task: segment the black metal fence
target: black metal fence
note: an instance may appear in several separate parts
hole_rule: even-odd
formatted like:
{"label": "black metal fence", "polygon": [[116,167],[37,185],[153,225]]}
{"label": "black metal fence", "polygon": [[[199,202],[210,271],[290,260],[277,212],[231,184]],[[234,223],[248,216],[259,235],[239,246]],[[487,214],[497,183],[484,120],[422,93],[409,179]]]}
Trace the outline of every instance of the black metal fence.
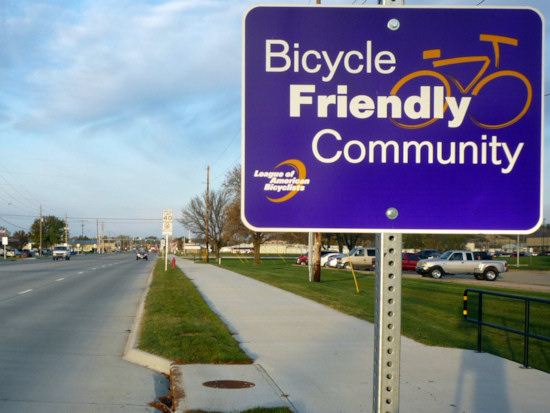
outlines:
{"label": "black metal fence", "polygon": [[[466,289],[464,295],[463,314],[466,321],[478,324],[477,349],[478,353],[482,351],[482,327],[485,326],[520,335],[524,337],[524,352],[523,363],[524,367],[529,367],[529,339],[533,338],[545,341],[550,343],[550,337],[537,334],[530,332],[530,317],[531,303],[535,302],[550,305],[550,300],[516,295],[472,289]],[[523,328],[522,330],[484,321],[483,314],[483,296],[494,296],[522,301],[524,302]],[[477,307],[477,313],[475,318],[469,318],[470,314],[468,310],[469,293],[473,293],[478,294]]]}

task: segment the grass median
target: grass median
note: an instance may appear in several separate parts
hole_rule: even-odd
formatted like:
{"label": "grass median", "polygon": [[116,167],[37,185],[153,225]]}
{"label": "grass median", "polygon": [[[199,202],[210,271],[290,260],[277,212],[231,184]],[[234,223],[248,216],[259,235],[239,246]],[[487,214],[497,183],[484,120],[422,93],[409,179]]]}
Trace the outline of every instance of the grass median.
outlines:
{"label": "grass median", "polygon": [[[550,299],[550,294],[498,288],[498,282],[490,283],[473,279],[470,285],[443,282],[418,276],[416,279],[402,278],[402,334],[417,341],[429,345],[476,350],[477,341],[477,325],[465,321],[462,315],[463,303],[463,295],[466,288],[473,288],[504,292],[510,294]],[[309,282],[307,267],[294,265],[292,260],[264,260],[261,265],[253,265],[251,260],[222,260],[223,267],[308,298],[347,314],[372,322],[374,318],[374,274],[370,272],[356,272],[360,293],[356,292],[354,280],[350,271],[323,268],[320,283]],[[484,302],[484,316],[486,321],[522,330],[524,302],[495,297],[485,297]],[[523,336],[488,328],[483,329],[483,351],[521,363],[523,362]],[[540,340],[530,339],[529,362],[531,367],[550,372],[550,343]],[[533,333],[550,337],[550,305],[538,305],[531,309],[530,327]]]}
{"label": "grass median", "polygon": [[[164,260],[157,260],[154,269],[153,280],[146,299],[145,313],[142,324],[139,349],[152,353],[182,364],[249,364],[253,361],[243,352],[227,327],[211,309],[191,282],[178,268],[164,270]],[[268,408],[258,407],[240,413],[292,413],[287,407]]]}
{"label": "grass median", "polygon": [[252,363],[251,359],[243,352],[227,327],[209,307],[190,280],[177,268],[164,271],[164,260],[156,260],[154,277],[146,301],[146,309],[142,325],[139,348],[143,350],[169,359],[181,364],[245,364]]}

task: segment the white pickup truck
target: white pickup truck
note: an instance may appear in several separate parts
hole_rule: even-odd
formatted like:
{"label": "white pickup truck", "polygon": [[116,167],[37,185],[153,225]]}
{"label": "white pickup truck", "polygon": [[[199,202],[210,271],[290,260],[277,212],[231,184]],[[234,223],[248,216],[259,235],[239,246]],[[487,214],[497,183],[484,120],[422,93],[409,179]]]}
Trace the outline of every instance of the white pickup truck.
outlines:
{"label": "white pickup truck", "polygon": [[499,273],[507,272],[507,261],[487,260],[476,260],[472,251],[451,250],[446,252],[439,257],[434,259],[424,259],[417,262],[416,268],[416,272],[424,276],[429,275],[436,280],[447,274],[473,274],[477,280],[483,280],[494,281],[498,277]]}
{"label": "white pickup truck", "polygon": [[71,255],[70,248],[67,246],[55,246],[52,253],[53,260],[57,260],[61,259],[70,260],[70,253]]}

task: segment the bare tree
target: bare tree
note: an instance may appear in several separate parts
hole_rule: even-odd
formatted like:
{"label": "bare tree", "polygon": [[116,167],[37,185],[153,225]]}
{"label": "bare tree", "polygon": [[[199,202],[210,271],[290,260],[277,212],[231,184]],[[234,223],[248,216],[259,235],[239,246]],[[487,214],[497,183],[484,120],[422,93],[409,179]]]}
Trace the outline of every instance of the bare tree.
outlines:
{"label": "bare tree", "polygon": [[[219,258],[219,252],[224,241],[223,237],[226,223],[226,219],[225,210],[229,202],[229,197],[227,191],[223,190],[216,191],[211,189],[209,197],[209,211],[208,240],[214,247],[217,261]],[[206,236],[206,192],[203,195],[194,197],[182,210],[182,217],[178,221],[193,233],[200,236]]]}
{"label": "bare tree", "polygon": [[339,240],[340,244],[340,240],[348,249],[348,251],[350,251],[356,246],[357,242],[361,236],[361,234],[355,233],[340,233],[342,234],[338,234]]}
{"label": "bare tree", "polygon": [[223,184],[224,188],[229,192],[231,199],[226,210],[227,222],[225,239],[230,239],[251,240],[254,250],[254,264],[261,264],[260,248],[267,238],[267,234],[263,232],[255,232],[248,229],[243,223],[241,219],[241,173],[240,166],[236,166],[226,174],[226,178]]}

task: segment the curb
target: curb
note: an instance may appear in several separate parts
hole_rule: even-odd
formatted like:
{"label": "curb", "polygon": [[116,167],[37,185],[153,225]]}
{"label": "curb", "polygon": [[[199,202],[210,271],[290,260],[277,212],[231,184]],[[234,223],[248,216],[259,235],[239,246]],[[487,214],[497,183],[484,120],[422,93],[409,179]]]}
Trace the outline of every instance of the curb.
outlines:
{"label": "curb", "polygon": [[171,372],[172,361],[159,356],[148,353],[138,349],[138,334],[140,330],[147,295],[152,282],[154,267],[150,273],[147,282],[147,286],[143,295],[140,301],[134,322],[132,326],[122,358],[125,360],[151,369],[169,376]]}
{"label": "curb", "polygon": [[172,402],[172,411],[175,413],[184,413],[185,411],[183,406],[185,398],[185,391],[183,387],[183,376],[181,371],[176,365],[172,365],[170,371],[171,388]]}

